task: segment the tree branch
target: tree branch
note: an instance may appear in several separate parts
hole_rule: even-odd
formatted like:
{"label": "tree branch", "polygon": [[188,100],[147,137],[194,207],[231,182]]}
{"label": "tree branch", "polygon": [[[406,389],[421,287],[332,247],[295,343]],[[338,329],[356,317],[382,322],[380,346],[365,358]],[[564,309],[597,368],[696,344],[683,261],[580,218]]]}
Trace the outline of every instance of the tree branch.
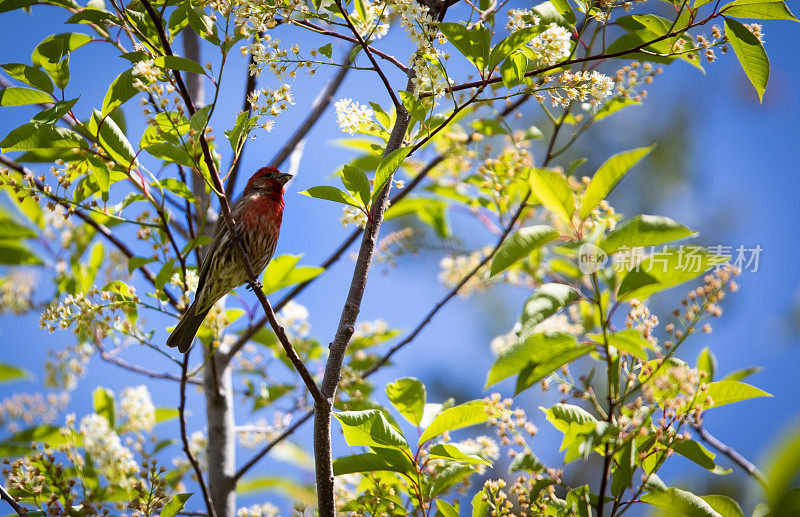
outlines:
{"label": "tree branch", "polygon": [[4,500],[10,505],[17,515],[24,517],[27,515],[27,511],[19,505],[13,497],[9,494],[4,486],[0,483],[0,499]]}
{"label": "tree branch", "polygon": [[[95,342],[95,346],[99,353],[102,360],[115,365],[132,372],[143,375],[149,378],[182,382],[184,381],[183,377],[178,376],[167,373],[162,373],[147,369],[126,361],[115,356],[107,351],[100,340],[96,337]],[[185,378],[185,382],[196,385],[203,385],[201,380]]]}
{"label": "tree branch", "polygon": [[287,438],[292,434],[303,424],[311,418],[314,414],[314,410],[310,410],[275,438],[260,451],[250,460],[239,469],[237,471],[234,477],[234,481],[237,482],[256,464],[274,448],[278,444]]}
{"label": "tree branch", "polygon": [[190,351],[183,356],[182,369],[180,387],[179,418],[181,439],[183,444],[183,449],[191,465],[195,472],[209,516],[216,517],[215,508],[210,496],[209,491],[204,479],[202,469],[193,454],[190,448],[185,415],[187,374]]}
{"label": "tree branch", "polygon": [[708,432],[702,425],[702,423],[693,424],[693,428],[697,431],[703,441],[727,457],[765,487],[767,486],[767,480],[763,473],[752,463],[732,448],[719,440]]}

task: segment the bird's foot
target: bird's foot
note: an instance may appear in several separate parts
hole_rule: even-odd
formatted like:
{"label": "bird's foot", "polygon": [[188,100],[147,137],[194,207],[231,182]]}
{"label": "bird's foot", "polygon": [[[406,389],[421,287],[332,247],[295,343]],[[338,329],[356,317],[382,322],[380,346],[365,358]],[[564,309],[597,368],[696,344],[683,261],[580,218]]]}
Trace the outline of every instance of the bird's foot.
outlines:
{"label": "bird's foot", "polygon": [[261,290],[263,290],[263,286],[260,281],[255,281],[257,282],[248,282],[246,286],[246,289],[255,292],[256,289]]}

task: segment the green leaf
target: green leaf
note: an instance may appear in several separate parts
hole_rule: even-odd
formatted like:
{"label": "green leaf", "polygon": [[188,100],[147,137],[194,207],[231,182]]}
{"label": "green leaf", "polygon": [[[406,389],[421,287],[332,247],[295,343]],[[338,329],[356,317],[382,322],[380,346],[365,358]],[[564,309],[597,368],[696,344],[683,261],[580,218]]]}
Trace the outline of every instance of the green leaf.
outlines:
{"label": "green leaf", "polygon": [[526,27],[512,33],[492,48],[488,61],[487,66],[489,70],[493,69],[504,60],[522,46],[527,44],[541,32],[543,28],[538,27]]}
{"label": "green leaf", "polygon": [[547,409],[542,407],[538,408],[545,413],[547,419],[555,428],[563,433],[567,432],[571,424],[575,424],[582,425],[588,422],[597,423],[597,419],[581,407],[569,404],[558,403]]}
{"label": "green leaf", "polygon": [[489,505],[488,501],[485,501],[483,497],[485,493],[482,489],[476,493],[471,502],[472,504],[472,510],[471,517],[486,517],[486,515],[489,511]]}
{"label": "green leaf", "polygon": [[224,132],[230,144],[233,151],[236,152],[239,148],[242,139],[245,137],[255,124],[257,117],[250,117],[247,112],[243,111],[238,114],[233,128]]}
{"label": "green leaf", "polygon": [[301,194],[316,198],[335,202],[352,206],[360,209],[361,205],[347,193],[335,187],[329,186],[317,186],[310,188],[299,193]]}
{"label": "green leaf", "polygon": [[94,110],[92,120],[88,127],[91,132],[95,135],[103,148],[114,161],[123,167],[127,168],[130,167],[136,158],[136,153],[123,131],[110,116],[103,118],[100,111]]}
{"label": "green leaf", "polygon": [[749,19],[782,19],[794,21],[799,21],[791,12],[786,4],[783,0],[736,0],[720,8],[720,11],[726,16]]}
{"label": "green leaf", "polygon": [[768,82],[770,67],[768,56],[762,44],[755,35],[741,23],[731,18],[725,18],[725,34],[739,61],[745,73],[757,92],[761,102]]}
{"label": "green leaf", "polygon": [[419,443],[422,444],[435,437],[445,432],[454,430],[486,422],[490,416],[486,411],[486,403],[482,400],[474,400],[447,409],[438,414],[427,427],[419,439]]}
{"label": "green leaf", "polygon": [[[644,338],[638,331],[631,329],[627,329],[619,332],[608,334],[608,344],[623,352],[630,354],[643,360],[648,360],[646,349],[656,350],[655,346]],[[603,343],[602,334],[590,334],[589,337],[598,343]]]}
{"label": "green leaf", "polygon": [[760,372],[764,368],[756,366],[749,367],[736,370],[728,374],[723,380],[740,381],[756,373]]}
{"label": "green leaf", "polygon": [[18,150],[25,150],[56,147],[63,148],[85,147],[85,141],[75,132],[70,129],[62,127],[57,127],[47,124],[29,122],[11,131],[0,143],[3,152]]}
{"label": "green leaf", "polygon": [[470,31],[461,23],[439,23],[440,30],[451,43],[480,70],[485,69],[489,56],[490,48],[491,32],[482,26],[479,26]]}
{"label": "green leaf", "polygon": [[391,383],[387,384],[385,391],[388,398],[392,404],[401,414],[405,418],[414,425],[419,426],[423,416],[426,399],[426,389],[424,384],[418,379],[411,377],[407,377],[398,379]]}
{"label": "green leaf", "polygon": [[179,417],[179,411],[174,408],[156,408],[155,413],[155,419],[156,425],[167,421],[173,420]]}
{"label": "green leaf", "polygon": [[387,447],[395,449],[404,450],[408,448],[407,442],[400,432],[391,425],[380,410],[373,409],[361,411],[346,411],[334,413],[334,415],[341,424],[346,442],[351,446],[368,446]]}
{"label": "green leaf", "polygon": [[[195,196],[189,187],[181,181],[175,178],[166,178],[159,180],[158,185],[163,188],[193,203],[195,200]],[[155,182],[150,185],[156,186]]]}
{"label": "green leaf", "polygon": [[564,175],[557,171],[542,169],[531,171],[530,178],[530,182],[533,194],[547,209],[568,224],[570,223],[575,208],[574,195]]}
{"label": "green leaf", "polygon": [[715,454],[709,451],[701,444],[693,440],[681,440],[673,443],[670,447],[677,453],[689,459],[704,468],[712,471],[716,469],[716,463],[714,462]]}
{"label": "green leaf", "polygon": [[16,106],[48,103],[53,102],[52,96],[40,90],[22,87],[9,87],[0,90],[0,106]]}
{"label": "green leaf", "polygon": [[614,456],[617,462],[617,466],[613,473],[613,477],[611,485],[611,493],[616,497],[623,493],[631,485],[633,473],[636,467],[634,456],[634,449],[633,444],[635,440],[631,439],[626,441],[621,450]]}
{"label": "green leaf", "polygon": [[671,487],[663,491],[652,491],[642,495],[640,498],[643,502],[662,509],[668,511],[670,515],[685,517],[722,517],[709,504],[698,496],[690,492]]}
{"label": "green leaf", "polygon": [[40,265],[44,262],[29,249],[21,243],[17,241],[0,241],[0,265],[8,265],[12,266],[19,265]]}
{"label": "green leaf", "polygon": [[636,298],[643,300],[656,292],[670,288],[693,279],[702,274],[715,265],[725,262],[727,258],[711,254],[701,247],[684,245],[679,247],[665,248],[649,255],[631,270],[623,279],[618,289],[617,299],[624,301]]}
{"label": "green leaf", "polygon": [[59,101],[49,108],[43,110],[31,119],[31,122],[37,123],[50,124],[50,125],[54,124],[64,117],[74,106],[78,100],[77,98],[65,101]]}
{"label": "green leaf", "polygon": [[445,517],[459,517],[458,510],[449,503],[438,498],[436,501],[437,508],[441,514]]}
{"label": "green leaf", "polygon": [[31,442],[43,443],[55,448],[60,445],[75,439],[71,437],[61,435],[61,427],[45,424],[25,429],[0,442],[0,456],[5,457],[9,457],[27,455],[31,453]]}
{"label": "green leaf", "polygon": [[380,193],[389,179],[404,161],[411,149],[411,148],[399,148],[383,158],[377,168],[373,183],[373,188],[372,199],[374,200]]}
{"label": "green leaf", "polygon": [[19,223],[16,219],[9,215],[4,210],[0,209],[0,241],[5,240],[15,240],[33,238],[37,235],[35,231],[24,225]]}
{"label": "green leaf", "polygon": [[527,70],[527,65],[528,59],[523,52],[515,52],[505,59],[500,68],[500,72],[503,83],[507,88],[512,88],[519,85],[525,81],[525,74]]}
{"label": "green leaf", "polygon": [[289,286],[305,282],[314,278],[323,272],[325,268],[310,266],[296,266],[302,257],[302,255],[281,255],[271,260],[263,275],[262,282],[264,293],[268,295],[279,290]]}
{"label": "green leaf", "polygon": [[499,247],[492,261],[491,268],[491,275],[493,276],[503,271],[518,261],[526,257],[531,253],[559,236],[559,232],[555,228],[545,225],[536,225],[523,228],[515,232],[506,239]]}
{"label": "green leaf", "polygon": [[24,370],[9,364],[5,363],[0,363],[0,383],[20,380],[29,377],[29,373]]}
{"label": "green leaf", "polygon": [[744,513],[738,503],[733,499],[727,496],[721,495],[702,495],[701,498],[718,513],[723,517],[744,517]]}
{"label": "green leaf", "polygon": [[338,458],[333,461],[333,472],[335,476],[354,473],[384,471],[388,471],[402,473],[406,473],[415,471],[414,466],[405,454],[394,449],[376,448],[377,452],[371,452]]}
{"label": "green leaf", "polygon": [[608,254],[612,254],[622,249],[630,250],[637,247],[645,247],[654,246],[696,235],[697,234],[685,226],[667,217],[647,215],[642,214],[626,220],[608,233],[604,240],[600,243],[600,247]]}
{"label": "green leaf", "polygon": [[104,118],[117,108],[138,94],[139,92],[133,85],[135,78],[133,74],[132,69],[128,69],[119,74],[111,83],[105,96],[102,107],[101,114]]}
{"label": "green leaf", "polygon": [[319,50],[317,51],[330,59],[332,56],[332,45],[333,44],[329,43],[317,49]]}
{"label": "green leaf", "polygon": [[527,450],[521,454],[516,455],[514,459],[509,466],[509,472],[513,472],[522,471],[534,473],[544,471],[546,467],[541,462],[532,451]]}
{"label": "green leaf", "polygon": [[39,68],[19,63],[7,63],[0,66],[8,75],[17,80],[47,93],[53,93],[54,88],[51,80],[47,74]]}
{"label": "green leaf", "polygon": [[69,79],[69,60],[71,52],[91,41],[91,36],[80,33],[63,33],[47,36],[34,50],[31,57],[33,65],[43,68],[52,79],[56,87],[63,89],[67,86]]}
{"label": "green leaf", "polygon": [[429,493],[429,497],[435,497],[445,492],[453,487],[462,483],[464,479],[472,475],[476,467],[470,465],[456,464],[452,464],[438,472],[430,486]]}
{"label": "green leaf", "polygon": [[410,92],[402,90],[399,93],[403,104],[413,118],[419,121],[424,121],[427,117],[428,113],[428,109],[425,103],[422,102],[417,96]]}
{"label": "green leaf", "polygon": [[491,466],[491,462],[484,459],[477,455],[465,453],[457,444],[437,444],[431,447],[429,451],[429,458],[439,458],[469,464],[482,464]]}
{"label": "green leaf", "polygon": [[580,295],[573,287],[564,284],[554,283],[548,283],[537,288],[524,304],[521,317],[522,327],[520,334],[524,336],[534,327],[540,323],[545,319],[555,314],[558,310],[579,299]]}
{"label": "green leaf", "polygon": [[368,177],[362,170],[347,164],[343,168],[341,179],[345,187],[352,196],[360,198],[363,204],[361,206],[368,208],[370,203],[371,195],[370,185]]}
{"label": "green leaf", "polygon": [[116,418],[115,399],[114,392],[108,388],[98,387],[93,392],[93,408],[95,413],[105,418],[112,429],[116,426]]}
{"label": "green leaf", "polygon": [[575,337],[565,332],[546,332],[533,334],[503,350],[499,355],[488,374],[486,384],[487,389],[491,385],[518,373],[517,393],[543,378],[558,368],[587,353],[594,347],[590,345],[577,343]]}
{"label": "green leaf", "polygon": [[626,173],[644,157],[651,152],[654,146],[639,148],[614,155],[601,165],[593,176],[582,197],[579,216],[584,220],[602,200],[606,198]]}
{"label": "green leaf", "polygon": [[183,510],[188,499],[191,497],[192,493],[182,493],[173,495],[164,507],[160,513],[161,517],[175,517],[179,512]]}
{"label": "green leaf", "polygon": [[155,65],[164,68],[189,72],[206,75],[205,69],[199,64],[191,59],[175,56],[160,56],[153,59]]}
{"label": "green leaf", "polygon": [[705,347],[698,356],[696,364],[698,369],[707,373],[707,377],[703,380],[709,382],[714,380],[717,364],[716,358],[712,351],[707,347]]}
{"label": "green leaf", "polygon": [[708,394],[714,403],[711,407],[716,407],[758,397],[772,397],[772,395],[754,386],[742,382],[725,380],[719,381],[708,383]]}

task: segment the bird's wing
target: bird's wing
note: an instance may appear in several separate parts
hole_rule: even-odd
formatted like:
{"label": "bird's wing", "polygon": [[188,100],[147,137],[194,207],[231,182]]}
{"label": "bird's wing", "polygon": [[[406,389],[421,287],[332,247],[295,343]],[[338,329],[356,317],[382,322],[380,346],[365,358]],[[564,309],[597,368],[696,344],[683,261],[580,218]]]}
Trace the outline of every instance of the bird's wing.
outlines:
{"label": "bird's wing", "polygon": [[201,293],[204,285],[207,279],[209,269],[212,261],[211,258],[215,256],[218,249],[225,246],[229,239],[229,234],[227,222],[223,219],[220,219],[217,225],[216,231],[212,241],[206,250],[199,274],[198,283],[196,293]]}

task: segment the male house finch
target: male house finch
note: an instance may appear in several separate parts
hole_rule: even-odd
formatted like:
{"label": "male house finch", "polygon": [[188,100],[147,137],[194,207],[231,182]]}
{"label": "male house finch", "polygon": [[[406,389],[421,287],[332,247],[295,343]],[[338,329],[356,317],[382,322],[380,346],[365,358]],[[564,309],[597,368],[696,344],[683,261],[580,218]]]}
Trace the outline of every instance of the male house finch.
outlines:
{"label": "male house finch", "polygon": [[[249,180],[241,197],[233,204],[231,211],[243,244],[255,273],[259,275],[271,260],[279,235],[284,205],[283,194],[285,185],[292,175],[283,173],[272,167],[265,167],[258,170]],[[249,280],[238,252],[231,238],[231,234],[225,221],[221,221],[200,268],[198,285],[194,300],[166,341],[168,346],[177,348],[184,353],[188,351],[197,332],[207,314],[216,302],[234,288],[243,284]]]}

